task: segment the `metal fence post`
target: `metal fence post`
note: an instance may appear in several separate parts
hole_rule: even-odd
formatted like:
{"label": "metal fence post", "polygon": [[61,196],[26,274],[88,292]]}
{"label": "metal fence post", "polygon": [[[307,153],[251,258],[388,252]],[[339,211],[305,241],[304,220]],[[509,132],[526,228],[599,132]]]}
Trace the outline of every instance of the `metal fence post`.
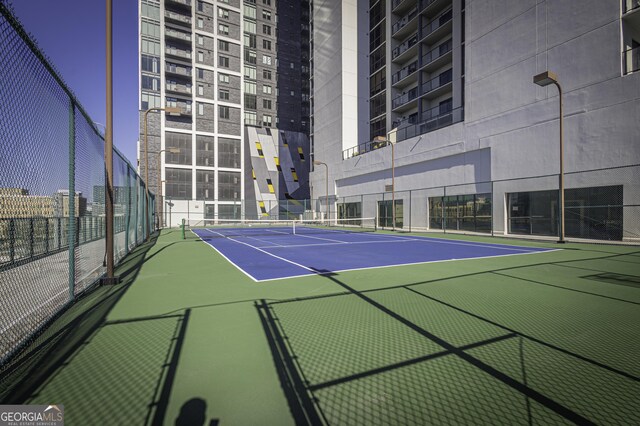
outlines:
{"label": "metal fence post", "polygon": [[30,258],[34,257],[35,252],[34,243],[35,245],[34,236],[34,218],[32,217],[30,218],[29,219],[29,243],[30,241],[29,248],[30,246],[29,252],[29,256]]}
{"label": "metal fence post", "polygon": [[445,217],[446,209],[445,207],[446,203],[446,186],[444,186],[443,189],[442,208],[442,225],[443,233],[447,234],[446,233],[446,215]]}
{"label": "metal fence post", "polygon": [[494,181],[491,181],[491,236],[494,236],[494,229],[495,227],[494,222],[495,218],[494,209],[495,202],[494,201]]}
{"label": "metal fence post", "polygon": [[13,263],[15,259],[15,219],[10,217],[9,222],[9,251],[10,263]]}
{"label": "metal fence post", "polygon": [[45,253],[47,253],[48,255],[49,249],[49,240],[50,236],[49,223],[49,218],[46,218],[45,221]]}
{"label": "metal fence post", "polygon": [[68,242],[69,286],[69,301],[73,301],[75,297],[75,250],[76,238],[75,203],[75,103],[70,99],[69,110],[69,193],[68,202],[69,206],[68,213]]}

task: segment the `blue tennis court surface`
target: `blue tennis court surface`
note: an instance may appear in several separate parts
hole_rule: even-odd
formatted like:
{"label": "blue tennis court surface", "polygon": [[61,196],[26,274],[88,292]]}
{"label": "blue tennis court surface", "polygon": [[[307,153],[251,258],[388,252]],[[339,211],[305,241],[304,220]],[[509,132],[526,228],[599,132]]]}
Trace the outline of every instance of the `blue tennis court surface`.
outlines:
{"label": "blue tennis court surface", "polygon": [[478,258],[527,254],[551,251],[555,249],[547,249],[461,241],[417,236],[359,232],[324,231],[305,234],[295,234],[279,229],[270,230],[258,229],[251,230],[243,229],[236,232],[232,229],[219,230],[207,228],[192,230],[198,237],[211,246],[244,273],[256,281],[262,281],[361,269]]}

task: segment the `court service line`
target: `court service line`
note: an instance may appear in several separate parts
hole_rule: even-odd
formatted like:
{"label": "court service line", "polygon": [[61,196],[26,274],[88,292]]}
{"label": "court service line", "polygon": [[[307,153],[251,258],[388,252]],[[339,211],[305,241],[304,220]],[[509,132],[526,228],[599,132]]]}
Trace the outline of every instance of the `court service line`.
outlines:
{"label": "court service line", "polygon": [[213,249],[225,259],[244,274],[249,277],[249,278],[255,282],[259,282],[261,280],[258,280],[232,261],[219,250],[214,246],[210,243],[202,239],[203,238],[192,230],[191,231],[192,233],[196,235],[199,239]]}
{"label": "court service line", "polygon": [[487,259],[500,257],[517,256],[544,253],[563,250],[561,249],[553,249],[546,251],[530,252],[488,256],[474,257],[455,259],[448,259],[428,261],[407,263],[403,263],[356,268],[327,271],[325,273],[313,271],[313,274],[303,274],[291,276],[273,278],[258,280],[256,282],[274,281],[286,279],[306,277],[314,275],[321,275],[319,276],[335,273],[357,271],[371,269],[388,268],[402,266],[423,265],[421,264],[439,263],[455,261],[460,261],[482,259]]}
{"label": "court service line", "polygon": [[226,237],[226,239],[230,240],[237,243],[242,244],[268,255],[283,261],[294,265],[304,269],[312,272],[316,275],[316,271],[308,267],[290,260],[273,254],[266,251],[260,248],[244,242],[235,239],[231,237]]}
{"label": "court service line", "polygon": [[329,246],[335,246],[345,244],[350,244],[348,245],[357,244],[369,244],[382,243],[389,244],[410,242],[419,240],[413,240],[405,239],[407,240],[395,241],[355,241],[347,242],[349,241],[344,241],[337,243],[327,243],[305,244],[298,244],[277,246],[263,246],[259,248],[271,248],[275,249],[280,248],[289,248],[306,247]]}

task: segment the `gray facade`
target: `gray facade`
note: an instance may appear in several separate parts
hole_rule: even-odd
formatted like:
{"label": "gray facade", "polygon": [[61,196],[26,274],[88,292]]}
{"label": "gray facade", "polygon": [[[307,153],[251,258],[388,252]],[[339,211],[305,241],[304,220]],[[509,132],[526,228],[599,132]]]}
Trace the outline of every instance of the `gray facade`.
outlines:
{"label": "gray facade", "polygon": [[[634,240],[640,237],[638,169],[640,162],[640,75],[629,62],[640,25],[640,10],[625,10],[626,3],[615,0],[582,2],[579,8],[571,2],[537,1],[506,2],[491,0],[463,2],[457,0],[428,2],[404,1],[386,2],[386,59],[386,104],[384,108],[386,133],[372,135],[370,108],[361,109],[362,99],[372,99],[369,87],[359,87],[357,94],[343,92],[350,70],[357,69],[356,84],[370,75],[369,39],[369,12],[373,2],[316,2],[314,12],[314,159],[328,163],[331,193],[338,203],[367,194],[379,194],[379,200],[362,207],[363,216],[380,216],[380,200],[391,200],[391,148],[384,138],[394,142],[395,195],[405,203],[404,218],[411,217],[414,228],[435,229],[433,204],[444,197],[489,194],[491,231],[498,234],[518,234],[518,197],[550,197],[545,203],[548,226],[540,235],[554,235],[559,171],[559,147],[558,92],[554,86],[540,87],[533,83],[533,76],[547,70],[555,72],[563,89],[565,199],[571,194],[575,203],[589,203],[599,193],[616,193],[615,202],[621,217],[602,219],[622,228],[615,239]],[[433,44],[436,48],[449,33],[452,40],[449,62],[427,74],[423,70],[430,65],[419,61],[417,71],[409,70],[407,61],[393,61],[393,51],[407,41],[399,26],[409,26],[414,18],[418,29],[418,51],[421,59],[432,45],[419,40],[430,37],[422,27],[444,37]],[[394,103],[403,79],[417,78],[405,88],[417,87],[441,74],[447,65],[452,64],[451,83],[444,79],[448,91],[423,102],[424,91],[417,92],[417,109],[404,109],[404,103]],[[411,127],[397,123],[402,114],[424,111],[442,100],[442,96],[452,96],[451,108],[442,110],[435,126],[427,122],[435,116],[420,117]],[[428,24],[439,16],[429,16],[428,8],[440,7],[439,14],[451,8],[451,20]],[[324,185],[324,167],[311,173],[311,184],[315,192]],[[323,9],[343,9],[342,20],[332,19]],[[352,52],[345,40],[359,40],[357,52]],[[587,219],[589,212],[572,205],[573,211]],[[594,232],[575,231],[579,237],[593,238]],[[382,141],[371,142],[372,136],[382,136]],[[533,222],[533,212],[524,219]],[[530,223],[530,233],[537,234]]]}
{"label": "gray facade", "polygon": [[[140,107],[141,129],[144,127],[145,111],[155,108],[171,107],[180,109],[180,114],[169,114],[152,110],[146,114],[148,133],[148,153],[145,153],[144,135],[141,130],[139,156],[141,173],[145,176],[146,154],[149,158],[149,187],[152,192],[162,194],[166,200],[157,197],[158,208],[166,217],[168,200],[171,204],[172,224],[178,224],[182,218],[197,220],[226,216],[237,217],[238,202],[245,199],[245,182],[251,179],[251,166],[244,161],[246,125],[277,129],[282,122],[288,130],[303,131],[300,140],[309,140],[305,137],[304,101],[308,112],[308,87],[300,82],[308,68],[308,54],[300,54],[301,49],[308,49],[308,42],[278,38],[278,24],[286,33],[299,34],[309,39],[303,24],[308,20],[308,1],[291,8],[289,2],[266,1],[262,2],[230,0],[140,0]],[[287,100],[279,109],[279,81],[285,81]],[[286,58],[289,69],[280,71],[278,64]],[[279,17],[279,10],[283,10],[285,23]],[[281,113],[287,115],[284,122],[280,117]]]}

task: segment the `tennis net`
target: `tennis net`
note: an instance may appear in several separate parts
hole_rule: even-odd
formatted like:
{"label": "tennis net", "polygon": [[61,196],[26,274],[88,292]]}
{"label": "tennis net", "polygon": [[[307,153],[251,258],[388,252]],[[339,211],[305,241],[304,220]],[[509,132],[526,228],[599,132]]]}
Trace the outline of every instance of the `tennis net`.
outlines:
{"label": "tennis net", "polygon": [[208,219],[193,221],[186,221],[185,226],[185,238],[195,238],[199,237],[214,238],[223,238],[249,236],[306,235],[333,233],[373,232],[377,230],[375,218],[352,218],[350,219],[310,220],[257,220],[235,219]]}

